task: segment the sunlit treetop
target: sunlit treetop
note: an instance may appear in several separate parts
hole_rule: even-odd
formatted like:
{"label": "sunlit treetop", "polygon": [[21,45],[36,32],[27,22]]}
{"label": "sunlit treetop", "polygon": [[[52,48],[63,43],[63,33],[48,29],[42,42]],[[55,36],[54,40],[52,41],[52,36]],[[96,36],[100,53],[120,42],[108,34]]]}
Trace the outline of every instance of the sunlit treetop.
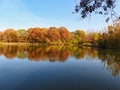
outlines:
{"label": "sunlit treetop", "polygon": [[115,6],[116,8],[116,2],[118,1],[114,0],[80,0],[78,4],[76,1],[75,12],[76,13],[80,13],[80,17],[84,19],[85,18],[89,16],[93,13],[101,15],[107,16],[106,21],[107,22],[110,20],[108,19],[113,19],[114,17],[120,19],[120,16],[119,18],[114,10]]}

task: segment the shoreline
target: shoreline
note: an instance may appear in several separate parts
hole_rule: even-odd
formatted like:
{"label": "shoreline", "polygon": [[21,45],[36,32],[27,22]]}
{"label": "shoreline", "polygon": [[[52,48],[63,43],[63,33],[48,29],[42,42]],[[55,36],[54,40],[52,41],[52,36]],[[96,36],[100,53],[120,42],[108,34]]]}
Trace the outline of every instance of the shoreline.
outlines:
{"label": "shoreline", "polygon": [[7,42],[0,42],[0,45],[33,45],[46,46],[71,46],[71,44],[60,44],[48,43],[50,44],[46,43],[32,43],[26,42],[28,43],[24,42],[26,43],[22,42],[9,42],[11,43]]}
{"label": "shoreline", "polygon": [[61,47],[66,46],[76,47],[77,45],[77,47],[86,48],[90,48],[103,49],[103,50],[106,49],[111,49],[114,50],[112,49],[117,50],[119,49],[120,51],[120,48],[103,48],[93,44],[87,44],[89,43],[74,45],[76,44],[67,44],[69,43],[65,44],[60,44],[50,43],[52,44],[48,43],[50,44],[46,43],[32,43],[26,42],[28,43],[24,42],[26,43],[22,42],[0,42],[0,46],[5,45],[16,45],[25,46],[23,45],[30,46],[44,46],[42,47],[46,46],[44,47],[49,46],[63,46]]}

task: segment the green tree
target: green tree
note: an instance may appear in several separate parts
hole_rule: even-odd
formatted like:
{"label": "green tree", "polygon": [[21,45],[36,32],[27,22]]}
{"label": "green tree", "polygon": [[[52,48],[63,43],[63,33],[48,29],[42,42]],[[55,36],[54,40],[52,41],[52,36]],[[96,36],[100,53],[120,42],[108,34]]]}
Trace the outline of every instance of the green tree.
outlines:
{"label": "green tree", "polygon": [[85,42],[86,36],[86,34],[84,30],[78,30],[76,31],[75,32],[76,38],[79,43],[81,42]]}
{"label": "green tree", "polygon": [[24,29],[21,29],[17,30],[18,42],[26,42],[26,30]]}

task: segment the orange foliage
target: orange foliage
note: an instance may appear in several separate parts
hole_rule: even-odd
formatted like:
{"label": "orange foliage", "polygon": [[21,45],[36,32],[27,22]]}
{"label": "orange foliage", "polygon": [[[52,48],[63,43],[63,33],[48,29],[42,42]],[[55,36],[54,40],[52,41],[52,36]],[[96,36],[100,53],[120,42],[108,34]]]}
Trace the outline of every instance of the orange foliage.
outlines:
{"label": "orange foliage", "polygon": [[59,38],[60,40],[60,34],[57,28],[53,27],[52,27],[48,29],[48,33],[47,36],[49,39],[49,40],[53,42],[58,40]]}
{"label": "orange foliage", "polygon": [[71,37],[71,33],[67,30],[68,29],[64,27],[60,27],[59,30],[61,37],[61,39],[65,40],[69,40]]}
{"label": "orange foliage", "polygon": [[8,29],[4,32],[3,37],[3,41],[10,42],[16,42],[18,38],[17,39],[17,34],[15,30],[13,29]]}

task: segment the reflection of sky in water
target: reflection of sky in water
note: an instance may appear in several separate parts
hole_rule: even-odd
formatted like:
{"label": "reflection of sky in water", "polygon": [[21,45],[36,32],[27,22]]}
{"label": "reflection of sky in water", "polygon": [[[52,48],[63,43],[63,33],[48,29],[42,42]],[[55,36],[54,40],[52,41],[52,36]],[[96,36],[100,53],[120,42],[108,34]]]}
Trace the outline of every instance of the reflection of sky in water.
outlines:
{"label": "reflection of sky in water", "polygon": [[103,63],[98,59],[96,59],[88,60],[88,58],[84,58],[79,60],[74,57],[69,57],[67,61],[65,62],[55,62],[43,61],[37,62],[28,60],[27,58],[24,60],[16,58],[12,59],[9,59],[9,60],[3,56],[0,56],[0,90],[89,90],[87,89],[94,90],[120,90],[120,85],[119,87],[120,81],[120,75],[116,76],[117,77],[112,76],[111,72],[108,71],[105,67]]}

